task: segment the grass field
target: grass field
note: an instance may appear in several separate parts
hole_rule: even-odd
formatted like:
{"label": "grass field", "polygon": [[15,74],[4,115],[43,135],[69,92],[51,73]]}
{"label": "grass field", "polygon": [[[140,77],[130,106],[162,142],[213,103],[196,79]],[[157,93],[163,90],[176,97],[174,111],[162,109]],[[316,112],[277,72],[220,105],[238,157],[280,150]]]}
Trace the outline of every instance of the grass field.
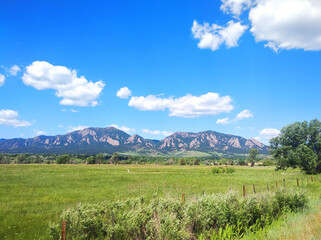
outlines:
{"label": "grass field", "polygon": [[[243,184],[246,184],[246,192],[252,192],[254,183],[257,192],[266,191],[268,182],[271,191],[275,189],[276,181],[278,181],[279,186],[283,186],[283,179],[286,179],[286,188],[296,187],[298,177],[301,187],[310,189],[314,192],[318,190],[312,186],[310,177],[305,176],[297,170],[275,172],[273,167],[236,167],[236,172],[229,174],[212,175],[211,166],[177,166],[143,165],[22,165],[0,165],[0,239],[48,239],[48,222],[55,222],[63,210],[80,202],[91,203],[109,200],[123,199],[143,195],[149,198],[156,194],[160,196],[169,195],[180,198],[182,193],[185,193],[187,202],[196,195],[201,194],[203,190],[207,193],[223,193],[228,191],[229,187],[235,190],[239,190],[241,194]],[[308,181],[310,186],[306,186]]]}

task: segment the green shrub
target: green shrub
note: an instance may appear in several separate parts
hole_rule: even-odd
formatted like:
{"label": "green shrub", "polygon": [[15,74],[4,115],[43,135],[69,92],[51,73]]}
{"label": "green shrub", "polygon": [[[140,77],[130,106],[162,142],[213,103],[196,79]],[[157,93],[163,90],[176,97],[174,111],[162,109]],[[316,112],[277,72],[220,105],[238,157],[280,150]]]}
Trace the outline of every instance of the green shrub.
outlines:
{"label": "green shrub", "polygon": [[232,173],[236,171],[235,168],[229,167],[226,168],[226,173]]}
{"label": "green shrub", "polygon": [[59,164],[65,164],[69,162],[71,158],[71,156],[67,154],[63,154],[65,155],[61,155],[56,159],[56,163]]}
{"label": "green shrub", "polygon": [[212,173],[215,174],[226,173],[230,174],[236,171],[235,168],[229,167],[213,167],[212,169]]}
{"label": "green shrub", "polygon": [[218,174],[221,173],[220,169],[216,167],[213,167],[212,170],[213,175],[214,174]]}
{"label": "green shrub", "polygon": [[[269,224],[284,212],[289,211],[295,211],[306,206],[307,202],[306,197],[298,192],[289,192],[283,190],[275,193],[267,193],[259,195],[251,195],[244,198],[239,197],[235,192],[230,192],[226,194],[205,195],[184,204],[179,199],[167,198],[154,199],[147,201],[143,198],[137,198],[114,202],[105,202],[97,204],[79,204],[75,207],[64,211],[60,218],[60,223],[62,219],[67,220],[67,239],[111,239],[114,235],[114,239],[221,239],[230,239],[240,237],[247,231],[255,231]],[[61,227],[59,224],[51,224],[49,233],[53,239],[59,239]],[[112,224],[112,211],[114,214],[114,227]]]}
{"label": "green shrub", "polygon": [[200,161],[201,160],[197,159],[194,161],[194,165],[200,165]]}
{"label": "green shrub", "polygon": [[185,159],[180,159],[179,164],[181,165],[185,165],[186,163]]}

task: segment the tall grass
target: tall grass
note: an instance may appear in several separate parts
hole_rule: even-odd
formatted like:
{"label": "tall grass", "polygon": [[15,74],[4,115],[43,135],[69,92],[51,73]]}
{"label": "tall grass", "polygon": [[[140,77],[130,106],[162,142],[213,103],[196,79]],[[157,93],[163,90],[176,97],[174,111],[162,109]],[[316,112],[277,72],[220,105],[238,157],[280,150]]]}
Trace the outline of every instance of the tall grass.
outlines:
{"label": "tall grass", "polygon": [[271,191],[275,191],[275,181],[279,181],[279,187],[283,185],[282,179],[286,179],[286,188],[297,188],[296,178],[299,177],[301,189],[307,190],[309,194],[314,193],[320,196],[320,183],[321,176],[317,176],[317,183],[312,184],[310,176],[303,175],[299,170],[275,171],[273,167],[246,167],[235,166],[236,171],[232,174],[212,174],[212,166],[172,166],[150,165],[61,165],[52,164],[48,165],[36,165],[12,164],[8,165],[0,165],[0,240],[13,239],[17,240],[34,239],[48,239],[48,222],[57,222],[63,210],[75,206],[79,203],[98,203],[104,201],[116,201],[145,196],[145,200],[151,200],[156,193],[159,198],[165,197],[169,194],[173,198],[180,199],[184,192],[187,204],[196,196],[201,195],[203,191],[207,194],[226,193],[229,189],[242,191],[243,183],[246,187],[246,194],[253,192],[252,187],[255,183],[256,193],[267,192],[267,182]]}
{"label": "tall grass", "polygon": [[[292,212],[305,207],[307,203],[307,199],[304,194],[299,192],[281,190],[274,193],[268,193],[257,195],[251,195],[245,198],[240,197],[234,192],[223,194],[204,195],[184,204],[182,201],[171,198],[154,198],[148,202],[143,198],[136,198],[123,201],[109,202],[109,201],[97,204],[80,204],[63,212],[60,220],[66,220],[68,225],[67,236],[68,239],[167,239],[194,239],[198,238],[203,239],[218,237],[219,239],[224,234],[230,237],[241,237],[246,232],[260,229],[269,224],[280,216],[283,212]],[[56,223],[50,227],[50,231],[52,239],[60,239],[60,224]],[[114,219],[112,216],[113,211]]]}

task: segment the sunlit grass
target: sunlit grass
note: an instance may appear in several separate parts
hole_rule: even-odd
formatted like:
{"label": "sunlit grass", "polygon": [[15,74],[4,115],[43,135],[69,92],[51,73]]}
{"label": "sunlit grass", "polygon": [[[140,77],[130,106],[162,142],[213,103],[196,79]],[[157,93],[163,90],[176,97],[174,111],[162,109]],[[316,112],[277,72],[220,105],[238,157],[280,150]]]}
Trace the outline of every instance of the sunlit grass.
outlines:
{"label": "sunlit grass", "polygon": [[236,167],[237,171],[232,174],[224,174],[212,175],[211,166],[174,166],[152,165],[31,165],[0,165],[0,239],[47,239],[48,223],[56,221],[63,210],[80,202],[87,203],[99,202],[105,200],[116,200],[143,195],[149,198],[155,194],[161,196],[170,195],[181,199],[181,194],[185,193],[186,201],[203,191],[207,193],[226,193],[230,187],[241,192],[243,184],[245,184],[247,193],[252,192],[254,183],[257,192],[267,191],[267,182],[271,191],[275,190],[276,180],[279,186],[283,186],[283,179],[285,179],[286,187],[296,187],[296,179],[300,178],[300,186],[303,178],[304,183],[301,187],[306,188],[308,178],[297,170],[275,172],[273,167]]}

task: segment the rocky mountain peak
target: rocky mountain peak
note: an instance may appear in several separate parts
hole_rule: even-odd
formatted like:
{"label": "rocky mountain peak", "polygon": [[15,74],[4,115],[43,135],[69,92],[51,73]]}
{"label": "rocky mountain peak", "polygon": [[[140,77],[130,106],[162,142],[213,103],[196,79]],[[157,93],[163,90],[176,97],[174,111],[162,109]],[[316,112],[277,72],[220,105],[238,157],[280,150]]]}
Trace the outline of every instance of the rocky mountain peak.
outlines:
{"label": "rocky mountain peak", "polygon": [[150,150],[163,152],[180,151],[224,152],[224,151],[245,153],[252,148],[256,148],[265,153],[268,153],[268,147],[262,143],[255,139],[247,139],[237,136],[215,132],[210,130],[196,133],[188,132],[176,132],[160,141],[156,140],[145,139],[137,134],[130,135],[114,127],[108,127],[106,128],[87,128],[62,135],[52,136],[38,136],[34,138],[26,139],[11,139],[7,140],[3,139],[0,140],[0,152],[22,152],[65,153],[78,152],[89,153],[96,152],[94,153],[104,152],[111,153],[117,151],[119,152],[133,150]]}

